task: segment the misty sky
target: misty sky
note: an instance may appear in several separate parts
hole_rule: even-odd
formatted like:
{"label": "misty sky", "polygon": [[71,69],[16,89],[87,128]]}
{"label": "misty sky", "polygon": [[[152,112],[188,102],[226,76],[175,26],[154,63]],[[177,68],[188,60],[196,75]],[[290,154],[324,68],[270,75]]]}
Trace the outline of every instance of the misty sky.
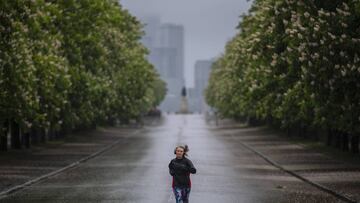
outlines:
{"label": "misty sky", "polygon": [[246,0],[120,0],[120,3],[134,15],[139,16],[158,15],[161,19],[162,22],[175,23],[184,25],[185,29],[185,75],[187,85],[193,86],[193,70],[195,61],[201,59],[210,59],[219,55],[223,52],[226,42],[237,33],[236,27],[239,21],[239,16],[250,8],[250,3]]}

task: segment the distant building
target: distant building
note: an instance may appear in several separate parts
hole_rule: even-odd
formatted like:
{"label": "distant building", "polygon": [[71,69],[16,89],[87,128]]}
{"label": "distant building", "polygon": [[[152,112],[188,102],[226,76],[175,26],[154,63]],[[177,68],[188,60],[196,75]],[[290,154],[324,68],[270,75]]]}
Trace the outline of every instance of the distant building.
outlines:
{"label": "distant building", "polygon": [[167,112],[176,112],[180,109],[181,93],[181,88],[185,85],[184,74],[184,27],[181,25],[169,24],[171,23],[161,24],[160,19],[157,17],[152,16],[141,19],[146,24],[144,29],[146,33],[142,40],[144,44],[150,51],[149,60],[155,67],[158,71],[162,79],[166,81],[168,92],[164,101],[160,106],[160,109]]}
{"label": "distant building", "polygon": [[199,104],[198,100],[199,98],[197,94],[196,93],[195,88],[188,88],[188,97],[189,107],[189,111],[195,113],[200,112]]}
{"label": "distant building", "polygon": [[191,107],[194,112],[198,112],[202,113],[206,111],[209,108],[205,101],[204,95],[206,87],[207,87],[210,74],[212,65],[214,61],[212,60],[197,60],[195,64],[195,76],[194,74],[195,85],[194,89],[190,91],[192,91],[191,103]]}
{"label": "distant building", "polygon": [[168,23],[166,24],[161,25],[160,30],[159,38],[158,40],[160,47],[169,48],[171,48],[175,50],[176,54],[175,63],[176,63],[176,67],[168,67],[171,69],[175,69],[175,77],[178,79],[184,80],[184,27],[181,25],[177,25]]}
{"label": "distant building", "polygon": [[160,75],[163,79],[171,78],[175,78],[176,76],[176,68],[179,64],[176,64],[176,58],[177,50],[173,48],[164,47],[162,48],[153,48],[149,57],[149,59],[155,66]]}
{"label": "distant building", "polygon": [[145,46],[149,49],[152,50],[152,48],[157,46],[158,42],[157,41],[158,38],[157,37],[159,30],[159,28],[161,24],[160,17],[156,16],[148,16],[141,19],[141,20],[144,25],[145,36],[143,36],[142,41]]}
{"label": "distant building", "polygon": [[203,90],[207,87],[210,73],[212,64],[214,62],[211,60],[200,60],[195,62],[195,88],[198,94],[202,95],[203,94]]}

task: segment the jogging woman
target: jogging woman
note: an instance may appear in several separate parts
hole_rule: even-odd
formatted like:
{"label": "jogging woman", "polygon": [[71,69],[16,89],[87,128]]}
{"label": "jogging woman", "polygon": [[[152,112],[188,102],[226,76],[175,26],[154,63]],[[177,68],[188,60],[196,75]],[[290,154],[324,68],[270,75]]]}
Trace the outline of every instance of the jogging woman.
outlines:
{"label": "jogging woman", "polygon": [[173,179],[172,186],[176,201],[176,203],[188,203],[189,201],[189,196],[191,188],[191,186],[190,173],[194,174],[196,173],[196,169],[191,161],[186,157],[189,150],[187,145],[183,146],[177,146],[174,151],[176,158],[172,159],[170,163],[169,164],[169,172],[172,177],[173,175]]}

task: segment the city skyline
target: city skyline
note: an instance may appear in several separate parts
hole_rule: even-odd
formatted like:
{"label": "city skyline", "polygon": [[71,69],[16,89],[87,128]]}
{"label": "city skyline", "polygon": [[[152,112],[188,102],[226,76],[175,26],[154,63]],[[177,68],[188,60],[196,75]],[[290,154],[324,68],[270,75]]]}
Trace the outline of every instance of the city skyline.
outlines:
{"label": "city skyline", "polygon": [[179,110],[180,92],[185,85],[184,74],[184,27],[180,25],[168,23],[162,23],[159,18],[152,16],[141,18],[141,20],[148,25],[144,29],[146,33],[142,40],[143,44],[148,48],[150,52],[148,58],[157,70],[161,77],[167,83],[167,94],[160,106],[161,111],[172,112],[176,112]]}
{"label": "city skyline", "polygon": [[156,16],[164,23],[178,24],[184,26],[185,33],[184,56],[185,60],[184,65],[185,74],[184,75],[187,87],[194,87],[194,70],[195,62],[199,60],[208,60],[218,56],[224,51],[224,47],[227,41],[231,39],[235,35],[237,23],[239,22],[239,16],[248,10],[251,2],[246,1],[228,0],[212,0],[210,4],[208,0],[188,1],[190,0],[178,1],[152,0],[120,0],[120,3],[134,15],[140,19],[150,16]]}
{"label": "city skyline", "polygon": [[[168,90],[165,99],[160,106],[160,110],[167,112],[178,112],[180,104],[180,90],[185,86],[184,75],[184,28],[182,25],[167,23],[162,23],[159,17],[155,16],[148,16],[140,19],[140,20],[147,25],[144,27],[145,35],[142,39],[142,42],[150,51],[148,58],[151,64],[152,63],[159,73],[161,77],[167,84],[167,88]],[[190,112],[202,112],[207,111],[208,107],[206,104],[204,97],[204,91],[207,86],[212,64],[215,59],[209,60],[196,60],[194,67],[194,87],[186,87],[190,93],[188,96],[189,108]]]}

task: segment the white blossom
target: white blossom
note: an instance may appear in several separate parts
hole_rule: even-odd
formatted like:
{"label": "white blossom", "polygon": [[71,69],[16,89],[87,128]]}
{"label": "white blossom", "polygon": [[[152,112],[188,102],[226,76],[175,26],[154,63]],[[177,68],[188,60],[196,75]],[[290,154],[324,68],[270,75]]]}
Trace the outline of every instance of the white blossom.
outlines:
{"label": "white blossom", "polygon": [[315,25],[314,29],[315,31],[319,31],[320,30],[320,26],[318,24],[316,25]]}
{"label": "white blossom", "polygon": [[303,56],[302,56],[298,58],[300,59],[299,60],[302,62],[306,60],[307,59]]}
{"label": "white blossom", "polygon": [[297,35],[299,39],[303,39],[303,37],[299,32]]}
{"label": "white blossom", "polygon": [[275,66],[277,62],[275,59],[273,61],[272,59],[271,66]]}
{"label": "white blossom", "polygon": [[306,11],[304,14],[304,15],[306,18],[310,17],[310,14]]}

